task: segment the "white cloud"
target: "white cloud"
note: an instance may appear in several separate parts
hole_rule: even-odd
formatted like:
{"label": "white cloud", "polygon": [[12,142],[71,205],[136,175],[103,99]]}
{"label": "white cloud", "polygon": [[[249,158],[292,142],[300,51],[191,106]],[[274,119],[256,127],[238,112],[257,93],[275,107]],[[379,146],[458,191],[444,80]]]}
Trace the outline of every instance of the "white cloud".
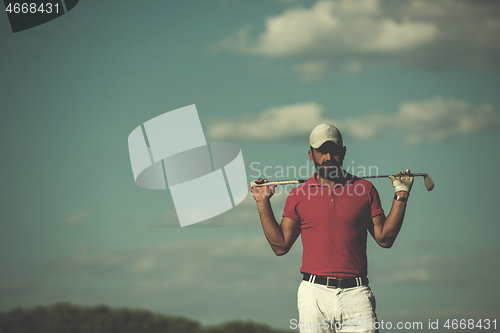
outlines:
{"label": "white cloud", "polygon": [[29,280],[25,277],[17,279],[12,279],[0,278],[0,294],[3,297],[13,297],[17,298],[31,293],[36,292],[40,285],[36,281]]}
{"label": "white cloud", "polygon": [[[275,257],[263,235],[245,238],[240,237],[205,240],[191,239],[166,243],[148,248],[120,252],[108,251],[81,251],[74,257],[58,261],[51,271],[59,276],[70,274],[77,276],[94,276],[93,294],[76,296],[81,292],[75,286],[73,292],[75,296],[89,301],[88,297],[97,297],[101,288],[107,288],[105,281],[112,281],[117,287],[115,292],[122,294],[135,302],[145,302],[150,307],[163,307],[175,309],[179,311],[210,311],[210,309],[201,310],[204,300],[216,306],[220,306],[219,302],[230,304],[239,304],[238,300],[245,299],[247,303],[244,307],[258,309],[262,298],[272,293],[274,302],[283,304],[285,299],[293,296],[301,277],[299,271],[302,249],[300,239],[294,244],[290,253],[282,257]],[[492,251],[473,255],[453,255],[426,253],[415,256],[397,256],[392,260],[371,258],[370,263],[370,277],[376,285],[413,285],[460,284],[481,279],[483,275],[492,273],[481,271],[476,268],[490,265],[499,252]]]}
{"label": "white cloud", "polygon": [[[500,3],[493,1],[447,0],[321,0],[305,8],[306,4],[287,8],[282,14],[265,18],[263,31],[259,34],[252,33],[251,27],[246,27],[217,44],[216,49],[224,49],[239,53],[257,55],[275,58],[295,58],[299,64],[295,66],[299,73],[304,74],[303,81],[312,81],[311,74],[315,71],[319,80],[328,71],[339,69],[349,71],[352,63],[362,64],[363,69],[378,65],[386,65],[401,64],[430,69],[456,67],[485,70],[500,68]],[[322,72],[318,72],[319,64],[321,64]]]}
{"label": "white cloud", "polygon": [[420,102],[413,102],[403,103],[400,107],[397,115],[392,121],[391,125],[399,128],[406,135],[407,143],[412,144],[416,144],[425,141],[439,141],[458,136],[489,130],[496,130],[500,129],[500,118],[491,105],[473,106],[462,100],[447,100],[437,97],[432,100]]}
{"label": "white cloud", "polygon": [[266,140],[288,138],[294,137],[309,132],[318,124],[328,120],[324,116],[324,111],[322,107],[315,103],[311,102],[309,103],[295,104],[270,108],[257,115],[248,115],[236,120],[223,120],[214,122],[210,125],[207,133],[208,137],[214,140],[230,138]]}
{"label": "white cloud", "polygon": [[127,261],[127,257],[115,252],[109,252],[104,255],[92,252],[87,248],[80,248],[76,256],[66,259],[59,260],[53,264],[53,268],[67,272],[71,272],[88,271],[112,273],[120,272]]}
{"label": "white cloud", "polygon": [[386,53],[403,50],[409,50],[431,41],[436,37],[437,29],[433,23],[405,21],[399,22],[391,18],[385,18],[379,14],[380,10],[378,1],[372,0],[349,0],[340,2],[328,1],[319,1],[311,9],[297,8],[287,10],[283,15],[266,18],[266,31],[258,37],[257,43],[248,49],[255,53],[274,57],[295,55],[304,56],[324,53],[333,55],[345,51],[363,53]]}
{"label": "white cloud", "polygon": [[[318,61],[312,61],[310,62],[306,62],[295,65],[293,69],[295,72],[299,73],[301,77],[303,82],[311,82],[318,81],[324,78],[328,72],[328,64],[324,62]],[[353,65],[350,69],[351,72],[356,72],[360,70],[354,66],[357,64],[353,64]]]}
{"label": "white cloud", "polygon": [[[498,254],[498,250],[494,250],[477,254],[465,255],[462,254],[458,255],[423,253],[418,256],[402,256],[390,261],[386,261],[380,262],[378,266],[372,266],[371,272],[374,280],[377,284],[396,285],[413,285],[418,284],[422,285],[451,284],[462,284],[482,279],[491,272],[486,273],[478,268],[491,265]],[[490,268],[498,270],[498,264],[497,266]]]}
{"label": "white cloud", "polygon": [[290,5],[295,4],[301,2],[307,2],[311,0],[274,0],[278,2],[278,3],[282,3],[286,5]]}
{"label": "white cloud", "polygon": [[215,122],[208,128],[208,136],[212,139],[244,139],[261,140],[302,138],[307,137],[312,129],[320,123],[332,123],[339,128],[343,135],[357,139],[371,139],[383,133],[403,136],[407,145],[414,145],[424,142],[433,142],[484,131],[500,129],[500,117],[491,105],[474,106],[462,100],[445,99],[441,97],[436,97],[430,100],[402,103],[396,113],[392,115],[380,114],[368,114],[360,118],[334,119],[325,114],[323,107],[315,103],[296,104],[280,107],[271,108],[253,116],[246,116],[239,119]]}
{"label": "white cloud", "polygon": [[[276,257],[262,234],[257,236],[209,239],[194,238],[170,242],[146,248],[123,251],[82,250],[73,257],[55,262],[47,273],[51,282],[47,284],[43,283],[41,289],[47,289],[55,283],[53,277],[57,276],[56,286],[60,289],[69,288],[65,295],[58,294],[60,300],[70,297],[73,302],[81,304],[92,304],[103,302],[110,305],[125,304],[135,307],[142,307],[171,314],[189,314],[189,317],[210,322],[217,321],[232,320],[236,318],[260,321],[276,322],[276,316],[268,310],[275,306],[287,307],[295,313],[293,298],[301,278],[299,270],[301,262],[301,244],[298,240],[290,253],[283,257]],[[260,224],[255,206],[253,219]],[[264,299],[267,306],[261,307]]]}
{"label": "white cloud", "polygon": [[[255,201],[250,192],[245,199],[234,208],[217,216],[190,226],[187,228],[227,227],[242,228],[255,228],[260,230],[261,226]],[[154,227],[181,228],[177,216],[176,212],[166,212],[159,217],[151,222],[150,227]],[[287,196],[293,187],[288,187],[282,186],[277,189],[272,199],[273,206],[276,212],[282,211]],[[253,180],[264,176],[263,169],[264,165],[259,162],[251,166],[247,175]],[[266,170],[266,174],[278,175],[274,178],[282,178],[283,167],[277,165],[275,169]],[[312,166],[306,171],[310,172],[313,167]],[[292,178],[296,178],[294,173]],[[308,172],[307,177],[309,176]]]}
{"label": "white cloud", "polygon": [[[296,315],[296,292],[301,279],[299,269],[301,262],[301,241],[297,240],[290,253],[282,257],[275,257],[262,233],[251,236],[245,232],[245,237],[203,239],[195,238],[171,241],[149,247],[124,250],[83,249],[73,256],[63,260],[58,260],[45,271],[34,271],[26,277],[0,279],[0,288],[5,304],[11,305],[13,301],[22,306],[64,301],[70,301],[77,304],[106,304],[117,307],[145,308],[173,315],[182,315],[209,323],[238,319],[265,322],[281,327]],[[435,291],[450,284],[464,285],[476,281],[484,281],[486,285],[493,283],[499,267],[493,264],[498,256],[498,250],[472,255],[460,253],[452,255],[436,253],[432,252],[419,255],[396,254],[389,261],[386,252],[380,258],[370,258],[370,275],[373,285],[400,286],[425,285],[430,307],[443,305],[443,300],[434,297]],[[377,289],[377,296],[407,305],[407,300],[392,293],[382,294],[383,287]],[[461,298],[479,297],[477,291],[470,291]],[[259,219],[255,209],[253,219]]]}
{"label": "white cloud", "polygon": [[430,42],[434,40],[437,34],[437,27],[433,24],[421,22],[403,22],[399,23],[389,19],[385,19],[376,23],[373,27],[376,33],[372,36],[370,36],[365,45],[360,45],[360,50],[364,50],[368,52],[393,53],[394,52],[413,49],[419,46]]}
{"label": "white cloud", "polygon": [[270,17],[266,19],[266,32],[259,37],[258,43],[254,46],[253,51],[260,54],[271,56],[284,56],[292,54],[300,54],[309,47],[312,46],[322,38],[327,38],[329,34],[335,31],[339,28],[340,23],[336,17],[329,15],[334,6],[334,2],[319,2],[310,10],[300,8],[287,10],[282,16]]}
{"label": "white cloud", "polygon": [[81,223],[92,215],[91,212],[87,211],[77,211],[67,216],[63,223],[67,225],[76,225]]}
{"label": "white cloud", "polygon": [[[51,267],[60,273],[73,273],[92,272],[101,276],[125,276],[129,278],[141,278],[138,286],[147,289],[160,289],[169,290],[181,287],[193,287],[193,283],[199,286],[209,284],[222,288],[237,283],[246,277],[251,277],[246,283],[250,284],[256,289],[260,288],[260,284],[263,279],[274,285],[280,282],[272,281],[274,273],[264,269],[258,271],[257,267],[272,267],[277,265],[294,263],[297,269],[300,263],[300,241],[294,245],[296,249],[290,256],[277,258],[273,253],[264,236],[246,238],[236,237],[232,238],[207,240],[192,239],[166,243],[145,249],[119,252],[115,251],[100,252],[82,248],[75,256],[55,262]],[[227,282],[223,286],[217,284],[222,278]],[[254,206],[254,218],[258,220],[258,212]]]}
{"label": "white cloud", "polygon": [[398,271],[393,273],[385,278],[384,281],[387,283],[394,284],[407,283],[411,284],[418,283],[427,283],[431,281],[432,277],[431,271],[427,268],[419,268],[415,269],[407,269]]}

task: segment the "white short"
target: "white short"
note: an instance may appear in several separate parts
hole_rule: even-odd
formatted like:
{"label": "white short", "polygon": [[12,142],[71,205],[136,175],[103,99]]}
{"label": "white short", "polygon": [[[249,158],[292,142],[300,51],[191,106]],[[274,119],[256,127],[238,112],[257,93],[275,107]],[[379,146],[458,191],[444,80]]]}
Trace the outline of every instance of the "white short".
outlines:
{"label": "white short", "polygon": [[328,288],[323,285],[311,283],[307,281],[302,281],[298,290],[298,300],[299,320],[298,327],[301,333],[351,332],[368,332],[373,333],[378,332],[379,323],[378,325],[375,311],[375,297],[369,286],[361,286],[350,288]]}

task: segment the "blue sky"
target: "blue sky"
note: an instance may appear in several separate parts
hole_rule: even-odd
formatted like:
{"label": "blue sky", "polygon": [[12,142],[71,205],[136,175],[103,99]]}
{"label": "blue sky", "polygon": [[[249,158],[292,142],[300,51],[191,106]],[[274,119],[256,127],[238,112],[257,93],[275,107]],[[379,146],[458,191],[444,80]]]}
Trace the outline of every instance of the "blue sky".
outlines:
{"label": "blue sky", "polygon": [[[369,276],[377,301],[379,319],[386,321],[500,317],[495,277],[500,273],[498,235],[500,231],[497,214],[500,156],[499,4],[494,1],[439,0],[352,0],[346,1],[270,0],[244,1],[232,0],[104,3],[90,0],[81,2],[68,14],[38,27],[12,34],[6,15],[0,15],[1,190],[0,195],[0,310],[66,301],[86,305],[106,304],[119,307],[139,307],[174,315],[183,315],[209,324],[238,319],[262,322],[275,327],[288,328],[290,319],[297,318],[295,292],[300,281],[301,244],[298,240],[288,255],[276,258],[264,239],[253,198],[249,197],[234,209],[202,223],[180,229],[169,191],[143,190],[134,184],[126,140],[132,129],[157,115],[195,103],[208,141],[230,141],[241,146],[249,181],[267,166],[273,177],[280,168],[308,166],[308,134],[318,123],[329,121],[340,127],[347,150],[345,165],[359,170],[372,166],[382,174],[405,170],[430,173],[436,184],[435,190],[427,193],[420,178],[415,180],[403,228],[392,250],[378,248],[372,239],[368,240]],[[393,190],[389,180],[373,180],[388,214]],[[280,219],[285,199],[284,193],[271,199],[275,214]]]}

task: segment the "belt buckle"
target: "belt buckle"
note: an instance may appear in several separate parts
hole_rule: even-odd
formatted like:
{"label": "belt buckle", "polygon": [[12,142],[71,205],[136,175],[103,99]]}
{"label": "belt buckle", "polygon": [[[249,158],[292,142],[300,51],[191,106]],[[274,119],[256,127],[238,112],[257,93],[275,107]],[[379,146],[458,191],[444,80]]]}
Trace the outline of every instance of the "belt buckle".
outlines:
{"label": "belt buckle", "polygon": [[331,285],[330,284],[330,280],[338,281],[337,283],[338,285],[338,282],[340,282],[337,278],[333,277],[327,277],[327,285],[326,283],[327,288],[337,289],[337,285]]}

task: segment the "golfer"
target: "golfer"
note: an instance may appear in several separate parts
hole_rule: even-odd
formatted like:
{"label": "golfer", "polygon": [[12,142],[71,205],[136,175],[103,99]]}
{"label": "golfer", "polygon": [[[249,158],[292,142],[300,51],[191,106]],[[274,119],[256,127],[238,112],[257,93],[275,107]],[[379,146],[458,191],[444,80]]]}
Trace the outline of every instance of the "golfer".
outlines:
{"label": "golfer", "polygon": [[[330,124],[322,124],[315,127],[310,136],[310,144],[309,157],[316,167],[316,173],[303,184],[293,189],[288,196],[280,225],[276,220],[269,200],[274,192],[274,186],[263,186],[250,189],[257,204],[264,233],[275,254],[280,256],[288,252],[300,234],[303,246],[302,265],[300,271],[304,276],[298,290],[298,301],[299,321],[297,325],[301,332],[377,332],[379,327],[375,311],[375,296],[368,285],[366,245],[368,231],[381,247],[391,248],[401,228],[408,198],[413,182],[409,169],[390,177],[396,191],[390,212],[386,218],[382,208],[378,193],[372,183],[349,174],[342,167],[346,152],[339,129]],[[255,181],[268,181],[263,178]]]}

